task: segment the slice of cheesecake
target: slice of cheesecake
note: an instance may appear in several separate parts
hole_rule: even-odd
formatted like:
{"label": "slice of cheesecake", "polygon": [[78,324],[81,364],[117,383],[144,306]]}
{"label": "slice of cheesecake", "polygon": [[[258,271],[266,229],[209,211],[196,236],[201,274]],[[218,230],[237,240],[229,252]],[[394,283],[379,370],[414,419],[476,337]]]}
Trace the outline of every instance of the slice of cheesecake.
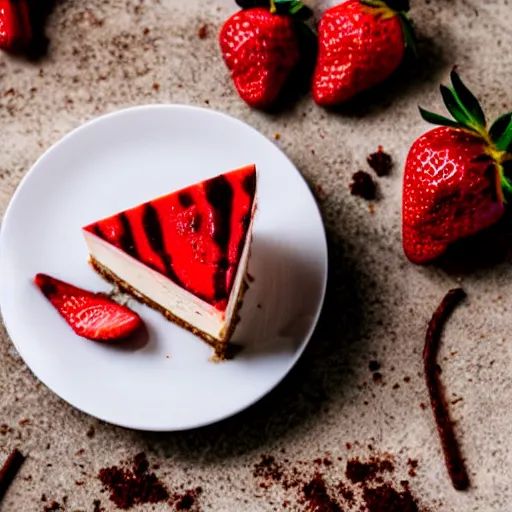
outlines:
{"label": "slice of cheesecake", "polygon": [[253,222],[256,206],[256,190],[257,178],[255,166],[251,165],[207,180],[149,201],[84,227],[83,232],[93,268],[106,279],[145,304],[163,313],[167,319],[189,330],[213,346],[217,355],[223,357],[238,319],[238,312],[245,289],[245,276],[249,259]]}

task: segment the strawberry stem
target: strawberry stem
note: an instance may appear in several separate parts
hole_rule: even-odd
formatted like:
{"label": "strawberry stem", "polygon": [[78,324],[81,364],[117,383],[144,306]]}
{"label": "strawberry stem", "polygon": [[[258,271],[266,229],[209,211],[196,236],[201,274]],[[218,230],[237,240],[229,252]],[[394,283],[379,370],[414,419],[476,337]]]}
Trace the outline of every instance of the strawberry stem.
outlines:
{"label": "strawberry stem", "polygon": [[276,5],[275,0],[270,0],[270,12],[274,14],[275,13],[277,12],[277,8]]}

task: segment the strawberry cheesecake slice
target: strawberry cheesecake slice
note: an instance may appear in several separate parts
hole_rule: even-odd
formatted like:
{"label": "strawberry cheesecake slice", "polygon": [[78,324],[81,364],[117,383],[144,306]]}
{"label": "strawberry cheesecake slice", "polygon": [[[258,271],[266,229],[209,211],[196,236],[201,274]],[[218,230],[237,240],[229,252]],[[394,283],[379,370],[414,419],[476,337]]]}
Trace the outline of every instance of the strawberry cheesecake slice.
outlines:
{"label": "strawberry cheesecake slice", "polygon": [[84,227],[83,232],[93,268],[106,279],[145,304],[159,311],[169,320],[187,329],[213,346],[217,355],[223,357],[238,319],[237,313],[243,297],[252,236],[252,228],[256,205],[256,188],[257,178],[255,166],[251,165],[207,180],[149,201]]}

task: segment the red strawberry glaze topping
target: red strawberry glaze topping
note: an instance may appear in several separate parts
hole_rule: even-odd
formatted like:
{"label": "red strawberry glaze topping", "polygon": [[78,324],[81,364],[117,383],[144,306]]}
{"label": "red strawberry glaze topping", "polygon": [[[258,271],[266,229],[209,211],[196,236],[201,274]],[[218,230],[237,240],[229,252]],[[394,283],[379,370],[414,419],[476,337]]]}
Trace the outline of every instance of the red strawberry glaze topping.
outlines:
{"label": "red strawberry glaze topping", "polygon": [[169,278],[179,285],[222,311],[226,309],[251,217],[256,190],[256,171],[253,165],[205,181],[161,197],[92,224],[84,228],[110,243],[146,265]]}

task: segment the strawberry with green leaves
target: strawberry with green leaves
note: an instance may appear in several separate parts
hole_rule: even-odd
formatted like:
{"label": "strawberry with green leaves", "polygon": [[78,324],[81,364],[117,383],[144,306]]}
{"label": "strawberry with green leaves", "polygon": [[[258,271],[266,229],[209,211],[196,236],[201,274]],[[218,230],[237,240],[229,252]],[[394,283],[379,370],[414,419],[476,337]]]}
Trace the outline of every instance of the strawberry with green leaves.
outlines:
{"label": "strawberry with green leaves", "polygon": [[126,307],[118,304],[102,294],[89,292],[45,274],[38,273],[33,280],[43,294],[47,298],[77,335],[96,341],[112,342],[129,336],[142,327],[142,320],[137,314]]}
{"label": "strawberry with green leaves", "polygon": [[371,88],[388,78],[398,67],[404,58],[406,47],[410,47],[414,51],[414,34],[411,21],[407,13],[409,9],[409,0],[348,0],[325,11],[318,24],[318,59],[313,82],[313,98],[320,106],[331,107],[347,101],[359,93]]}
{"label": "strawberry with green leaves", "polygon": [[442,255],[452,243],[481,231],[498,221],[505,211],[505,192],[512,192],[512,185],[506,173],[512,165],[512,112],[502,115],[488,129],[485,115],[478,101],[461,80],[456,71],[451,72],[452,87],[441,86],[441,93],[446,107],[454,120],[420,109],[420,113],[425,120],[440,126],[429,131],[416,140],[409,152],[406,162],[403,187],[403,245],[406,256],[414,263],[427,263]]}
{"label": "strawberry with green leaves", "polygon": [[300,56],[298,25],[310,16],[311,11],[298,0],[238,0],[237,2],[243,9],[228,19],[222,27],[219,38],[220,46],[224,60],[230,72],[235,86],[241,98],[252,107],[266,110],[275,102],[286,81],[299,62]]}

